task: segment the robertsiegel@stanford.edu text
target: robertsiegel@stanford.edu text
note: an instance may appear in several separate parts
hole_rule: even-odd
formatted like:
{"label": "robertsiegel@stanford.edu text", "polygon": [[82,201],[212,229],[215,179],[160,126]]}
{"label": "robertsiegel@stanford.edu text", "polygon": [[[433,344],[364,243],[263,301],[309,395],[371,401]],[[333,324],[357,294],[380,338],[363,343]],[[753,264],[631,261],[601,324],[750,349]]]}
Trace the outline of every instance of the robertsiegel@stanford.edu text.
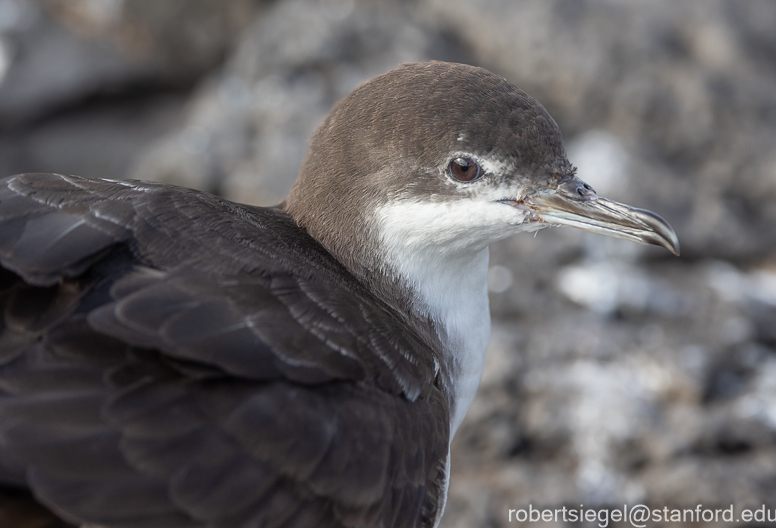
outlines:
{"label": "robertsiegel@stanford.edu text", "polygon": [[632,506],[625,505],[621,508],[594,508],[581,505],[577,508],[571,508],[564,506],[560,508],[534,508],[532,504],[526,508],[508,509],[508,522],[547,522],[560,523],[596,522],[600,528],[606,528],[610,522],[625,522],[636,528],[645,528],[651,523],[677,522],[688,523],[717,522],[745,522],[772,523],[776,522],[776,508],[768,508],[764,505],[758,508],[743,508],[737,512],[733,505],[726,508],[711,508],[698,505],[693,508],[651,508],[642,504]]}

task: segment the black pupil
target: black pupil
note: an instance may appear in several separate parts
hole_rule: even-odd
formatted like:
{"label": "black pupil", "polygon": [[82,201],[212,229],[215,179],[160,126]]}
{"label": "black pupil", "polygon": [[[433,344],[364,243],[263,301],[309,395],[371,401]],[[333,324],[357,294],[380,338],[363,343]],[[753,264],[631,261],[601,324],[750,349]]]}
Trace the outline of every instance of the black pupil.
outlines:
{"label": "black pupil", "polygon": [[457,179],[463,181],[472,181],[478,177],[480,169],[476,163],[468,159],[457,159],[452,161],[450,167],[452,175]]}

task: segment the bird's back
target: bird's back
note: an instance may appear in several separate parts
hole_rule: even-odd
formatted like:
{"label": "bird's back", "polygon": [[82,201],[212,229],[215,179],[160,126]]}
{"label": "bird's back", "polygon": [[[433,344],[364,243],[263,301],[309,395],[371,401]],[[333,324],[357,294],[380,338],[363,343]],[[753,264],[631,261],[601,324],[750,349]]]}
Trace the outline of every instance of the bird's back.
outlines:
{"label": "bird's back", "polygon": [[241,206],[204,193],[146,182],[116,182],[47,174],[25,174],[0,181],[0,302],[3,312],[0,340],[0,480],[9,486],[27,486],[41,502],[68,521],[122,527],[207,527],[432,526],[439,510],[449,438],[447,402],[435,378],[435,337],[374,297],[282,210]]}

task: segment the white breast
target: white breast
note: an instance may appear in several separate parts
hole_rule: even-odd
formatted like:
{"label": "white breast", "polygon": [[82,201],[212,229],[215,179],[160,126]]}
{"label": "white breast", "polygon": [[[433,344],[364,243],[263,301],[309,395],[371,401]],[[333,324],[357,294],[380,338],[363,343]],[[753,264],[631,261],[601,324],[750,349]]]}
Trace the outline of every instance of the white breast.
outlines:
{"label": "white breast", "polygon": [[402,266],[403,276],[412,280],[418,300],[423,306],[423,310],[438,322],[441,337],[449,354],[446,358],[451,378],[453,401],[451,412],[451,439],[462,421],[475,395],[482,375],[490,333],[490,317],[487,290],[488,249],[485,248],[469,259],[442,260],[417,258],[405,261]]}
{"label": "white breast", "polygon": [[[448,390],[451,395],[451,441],[475,396],[483,371],[490,331],[490,317],[487,291],[488,245],[518,232],[535,230],[543,226],[524,222],[528,216],[525,211],[499,203],[500,197],[519,194],[493,190],[494,196],[471,197],[449,202],[437,202],[405,200],[393,202],[377,208],[374,218],[385,273],[399,277],[414,293],[415,312],[433,317],[445,347],[445,361],[449,375]],[[434,526],[439,525],[447,494],[447,479],[440,500],[440,510]],[[446,463],[448,479],[450,463],[449,451]]]}
{"label": "white breast", "polygon": [[439,321],[446,334],[442,336],[451,354],[449,365],[453,387],[454,404],[451,410],[451,439],[459,427],[475,396],[483,372],[490,332],[490,316],[487,289],[488,249],[484,248],[471,261],[446,269],[434,269],[430,267],[423,270],[418,270],[417,277],[422,285],[418,290],[428,307],[433,317]]}
{"label": "white breast", "polygon": [[[472,202],[473,211],[466,211],[461,204],[404,202],[382,207],[376,211],[385,265],[390,268],[389,272],[399,275],[412,289],[416,297],[414,308],[420,313],[430,315],[437,323],[441,339],[447,348],[445,360],[450,374],[451,410],[451,439],[462,421],[476,393],[482,374],[490,332],[490,317],[487,290],[488,244],[491,240],[480,235],[476,240],[470,238],[472,220],[483,214],[478,203]],[[493,215],[491,207],[484,214]]]}

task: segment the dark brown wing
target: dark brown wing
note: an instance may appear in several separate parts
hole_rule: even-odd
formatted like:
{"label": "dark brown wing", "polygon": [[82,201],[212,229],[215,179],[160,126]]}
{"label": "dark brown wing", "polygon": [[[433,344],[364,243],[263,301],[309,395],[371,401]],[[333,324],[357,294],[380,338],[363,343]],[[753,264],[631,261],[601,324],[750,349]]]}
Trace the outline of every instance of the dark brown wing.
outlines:
{"label": "dark brown wing", "polygon": [[447,403],[435,381],[434,337],[417,328],[412,331],[391,309],[371,296],[323,249],[280,210],[244,207],[201,192],[145,182],[116,182],[47,174],[25,174],[0,181],[0,302],[4,308],[0,338],[0,481],[26,484],[41,501],[68,521],[97,523],[115,527],[286,527],[427,526],[437,513],[449,436]]}

